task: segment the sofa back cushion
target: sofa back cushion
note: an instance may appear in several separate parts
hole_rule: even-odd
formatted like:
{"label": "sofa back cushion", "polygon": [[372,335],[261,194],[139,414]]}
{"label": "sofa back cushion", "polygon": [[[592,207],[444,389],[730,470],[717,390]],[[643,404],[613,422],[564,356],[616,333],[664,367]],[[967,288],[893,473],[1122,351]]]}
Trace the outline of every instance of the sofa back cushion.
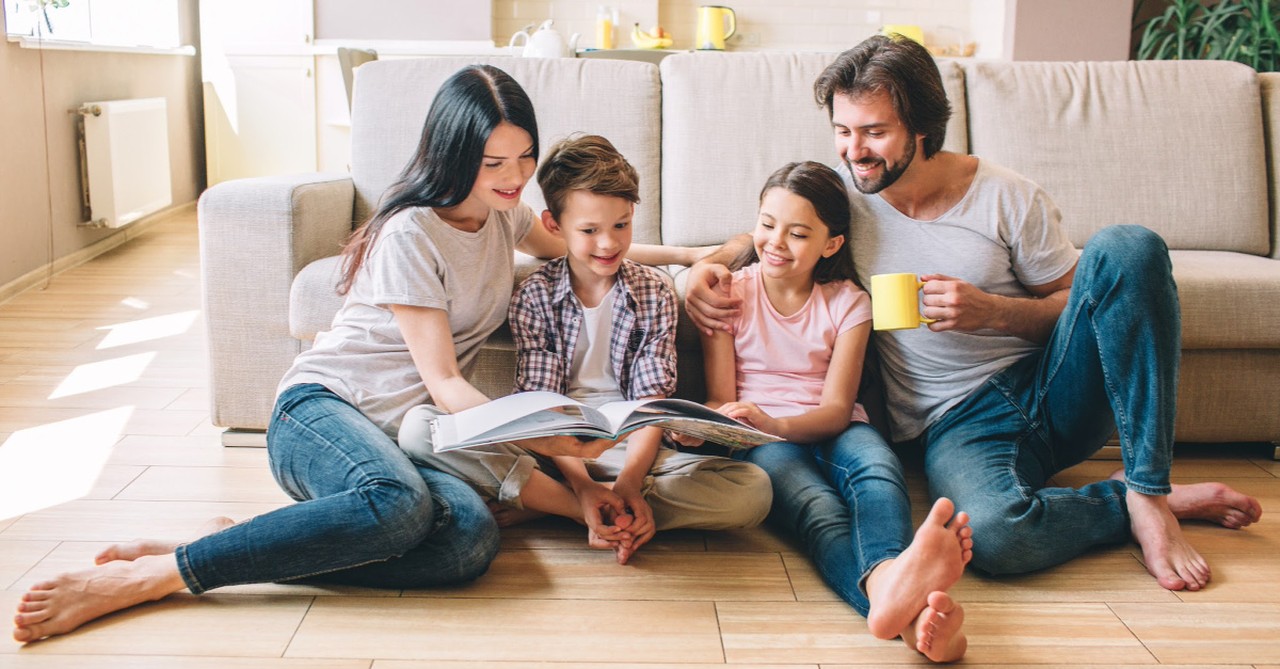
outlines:
{"label": "sofa back cushion", "polygon": [[[837,162],[830,118],[814,101],[813,83],[834,58],[834,53],[701,53],[674,54],[662,60],[663,171],[662,236],[664,244],[696,245],[717,243],[754,227],[760,189],[771,172],[791,161],[813,160],[834,166]],[[953,110],[944,147],[954,151],[966,152],[966,117],[962,72],[954,62],[943,60],[938,63]]]}
{"label": "sofa back cushion", "polygon": [[[415,150],[428,109],[440,85],[462,67],[476,63],[489,63],[509,73],[525,90],[535,105],[543,157],[555,142],[575,132],[600,134],[608,138],[640,173],[640,200],[634,221],[635,242],[657,243],[660,193],[660,87],[656,65],[631,61],[496,57],[435,57],[371,62],[358,68],[352,113],[352,176],[356,190],[355,223],[359,224],[371,215],[385,189],[392,184]],[[531,179],[523,198],[539,212],[545,204],[535,179]]]}
{"label": "sofa back cushion", "polygon": [[1158,232],[1172,248],[1234,251],[1261,254],[1269,252],[1266,168],[1257,76],[1251,68],[1230,62],[1204,61],[1041,63],[977,62],[965,65],[972,153],[1015,170],[1040,184],[1061,209],[1071,241],[1079,247],[1100,228],[1116,224],[1141,224]]}

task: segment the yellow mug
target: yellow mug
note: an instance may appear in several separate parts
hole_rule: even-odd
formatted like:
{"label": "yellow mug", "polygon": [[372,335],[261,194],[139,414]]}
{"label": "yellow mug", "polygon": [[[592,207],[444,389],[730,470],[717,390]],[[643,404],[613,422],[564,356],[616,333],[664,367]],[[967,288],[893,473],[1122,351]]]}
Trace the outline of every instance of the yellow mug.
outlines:
{"label": "yellow mug", "polygon": [[924,46],[924,36],[921,27],[917,25],[903,24],[887,24],[882,27],[881,34],[885,36],[891,36],[894,34],[899,34]]}
{"label": "yellow mug", "polygon": [[874,330],[891,330],[914,329],[923,324],[931,323],[935,320],[926,318],[920,314],[919,289],[924,285],[914,273],[877,274],[871,277],[871,288]]}

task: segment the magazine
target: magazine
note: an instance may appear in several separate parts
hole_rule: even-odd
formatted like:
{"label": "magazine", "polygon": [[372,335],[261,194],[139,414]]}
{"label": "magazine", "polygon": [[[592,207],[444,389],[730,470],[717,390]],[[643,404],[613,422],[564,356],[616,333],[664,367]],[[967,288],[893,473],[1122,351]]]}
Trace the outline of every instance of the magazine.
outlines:
{"label": "magazine", "polygon": [[695,402],[673,398],[610,402],[594,408],[558,393],[534,391],[513,394],[454,414],[446,414],[427,418],[435,452],[556,435],[571,435],[583,438],[617,439],[635,430],[653,425],[732,448],[748,448],[783,439],[777,436],[765,433]]}

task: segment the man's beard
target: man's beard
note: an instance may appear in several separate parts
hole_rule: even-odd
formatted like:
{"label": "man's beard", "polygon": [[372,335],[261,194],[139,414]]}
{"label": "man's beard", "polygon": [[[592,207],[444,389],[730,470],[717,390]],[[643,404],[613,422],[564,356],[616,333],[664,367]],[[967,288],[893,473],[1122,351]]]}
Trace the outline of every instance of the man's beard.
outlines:
{"label": "man's beard", "polygon": [[890,186],[898,180],[911,164],[916,152],[916,146],[914,140],[906,143],[902,159],[896,163],[890,164],[878,157],[870,160],[882,163],[884,167],[882,172],[878,178],[860,178],[850,162],[846,160],[855,188],[862,194],[875,194]]}

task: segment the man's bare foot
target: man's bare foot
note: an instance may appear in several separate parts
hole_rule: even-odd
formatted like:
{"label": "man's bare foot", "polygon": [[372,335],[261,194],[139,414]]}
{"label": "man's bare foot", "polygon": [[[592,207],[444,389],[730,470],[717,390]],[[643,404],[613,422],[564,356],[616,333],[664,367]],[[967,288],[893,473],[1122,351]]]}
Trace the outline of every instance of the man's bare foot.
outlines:
{"label": "man's bare foot", "polygon": [[[106,548],[95,556],[95,564],[102,565],[112,561],[119,560],[131,561],[143,556],[152,555],[165,555],[174,553],[179,545],[187,542],[176,540],[137,539],[133,541],[114,544]],[[235,521],[227,517],[216,517],[203,524],[195,538],[199,538],[210,535],[234,525]]]}
{"label": "man's bare foot", "polygon": [[910,546],[901,554],[876,566],[867,580],[867,587],[870,609],[867,619],[871,633],[880,639],[891,639],[897,636],[925,609],[930,592],[947,590],[961,578],[965,566],[972,557],[972,528],[968,526],[969,517],[965,512],[955,513],[954,505],[948,498],[939,498],[918,530]]}
{"label": "man's bare foot", "polygon": [[501,504],[495,501],[491,501],[486,504],[497,524],[500,528],[513,526],[549,515],[545,513],[525,508],[519,509]]}
{"label": "man's bare foot", "polygon": [[1131,489],[1126,492],[1126,501],[1130,517],[1131,532],[1142,550],[1144,565],[1162,587],[1171,590],[1199,590],[1207,584],[1210,578],[1210,570],[1204,559],[1186,540],[1165,496],[1143,495]]}
{"label": "man's bare foot", "polygon": [[[1175,517],[1180,520],[1203,520],[1216,523],[1230,529],[1240,529],[1260,520],[1262,509],[1257,499],[1239,492],[1220,482],[1206,482],[1186,485],[1174,484],[1167,503]],[[1120,468],[1109,477],[1115,480],[1124,480],[1124,471]]]}
{"label": "man's bare foot", "polygon": [[921,653],[934,662],[951,662],[961,659],[967,648],[967,638],[961,630],[964,618],[964,609],[945,592],[938,591],[928,594],[927,605],[913,623],[903,630],[902,638],[909,647]]}
{"label": "man's bare foot", "polygon": [[150,556],[145,554],[132,561],[115,561],[83,571],[66,573],[35,585],[20,599],[14,619],[13,640],[24,643],[69,632],[87,622],[113,612],[164,597],[185,587],[173,555]]}

